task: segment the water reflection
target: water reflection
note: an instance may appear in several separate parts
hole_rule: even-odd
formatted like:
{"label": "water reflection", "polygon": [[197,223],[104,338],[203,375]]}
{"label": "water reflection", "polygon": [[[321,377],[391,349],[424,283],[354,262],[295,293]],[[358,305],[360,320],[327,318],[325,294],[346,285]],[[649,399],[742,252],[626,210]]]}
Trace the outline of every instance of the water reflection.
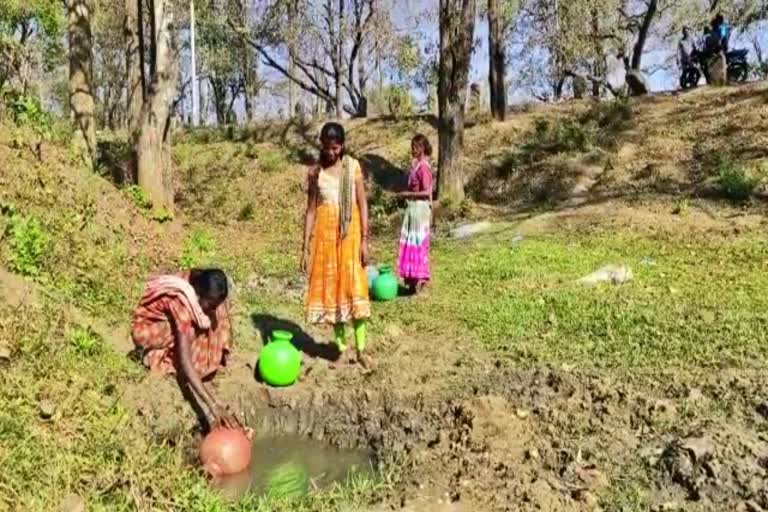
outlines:
{"label": "water reflection", "polygon": [[355,474],[370,474],[373,470],[370,454],[360,450],[342,450],[311,440],[295,436],[282,436],[257,439],[253,442],[251,464],[248,471],[222,479],[215,484],[227,498],[236,499],[249,492],[272,497],[300,497],[312,491],[324,488],[336,483],[342,483]]}

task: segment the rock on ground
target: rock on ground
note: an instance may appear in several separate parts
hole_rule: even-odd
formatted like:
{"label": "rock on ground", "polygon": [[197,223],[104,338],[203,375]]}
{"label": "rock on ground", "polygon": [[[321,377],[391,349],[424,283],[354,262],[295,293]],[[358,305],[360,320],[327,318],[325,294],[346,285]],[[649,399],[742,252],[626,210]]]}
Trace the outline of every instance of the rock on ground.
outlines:
{"label": "rock on ground", "polygon": [[490,229],[492,225],[490,222],[482,222],[469,224],[458,227],[454,229],[450,232],[451,237],[461,239],[468,238]]}
{"label": "rock on ground", "polygon": [[607,265],[588,275],[580,279],[579,282],[589,286],[601,283],[622,284],[631,281],[634,277],[631,269],[625,265]]}

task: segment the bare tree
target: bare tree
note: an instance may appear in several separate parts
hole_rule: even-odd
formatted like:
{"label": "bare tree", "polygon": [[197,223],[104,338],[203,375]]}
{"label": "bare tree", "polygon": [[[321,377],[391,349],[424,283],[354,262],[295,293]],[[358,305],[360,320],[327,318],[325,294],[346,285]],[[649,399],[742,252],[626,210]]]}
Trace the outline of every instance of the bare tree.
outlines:
{"label": "bare tree", "polygon": [[[378,56],[395,53],[395,34],[389,12],[382,8],[382,2],[377,0],[325,0],[321,3],[304,0],[275,0],[258,13],[245,20],[240,13],[230,17],[230,25],[247,40],[268,67],[279,72],[293,85],[311,94],[339,115],[344,111],[354,116],[363,117],[367,109],[366,87],[368,80],[366,60],[375,60]],[[242,12],[240,7],[234,7],[233,14]],[[363,48],[373,50],[364,53]],[[287,60],[281,56],[287,52]],[[242,0],[233,0],[236,4]]]}
{"label": "bare tree", "polygon": [[175,94],[178,71],[175,40],[172,30],[172,5],[168,0],[152,0],[150,26],[153,36],[152,43],[151,80],[141,114],[139,130],[135,146],[136,150],[138,179],[139,186],[146,191],[155,208],[172,212],[173,204],[173,194],[171,180],[170,135],[170,118]]}
{"label": "bare tree", "polygon": [[491,115],[498,121],[503,121],[507,114],[507,102],[506,57],[504,37],[504,29],[505,21],[499,7],[499,0],[488,0],[488,73],[488,79],[490,83],[491,103]]}
{"label": "bare tree", "polygon": [[143,67],[144,65],[143,46],[143,10],[140,0],[125,0],[125,12],[124,34],[126,51],[125,55],[127,78],[126,84],[127,114],[128,129],[132,134],[137,131],[146,92]]}
{"label": "bare tree", "polygon": [[439,140],[438,175],[438,192],[441,198],[456,203],[464,200],[464,176],[461,164],[464,140],[465,110],[470,62],[472,53],[475,22],[477,11],[476,0],[440,0],[439,9],[440,50],[438,92],[439,114],[438,136]]}
{"label": "bare tree", "polygon": [[93,92],[93,38],[91,24],[93,9],[93,3],[88,0],[67,0],[69,55],[69,98],[70,114],[75,124],[76,130],[76,142],[83,150],[90,165],[94,165],[96,154],[95,104]]}

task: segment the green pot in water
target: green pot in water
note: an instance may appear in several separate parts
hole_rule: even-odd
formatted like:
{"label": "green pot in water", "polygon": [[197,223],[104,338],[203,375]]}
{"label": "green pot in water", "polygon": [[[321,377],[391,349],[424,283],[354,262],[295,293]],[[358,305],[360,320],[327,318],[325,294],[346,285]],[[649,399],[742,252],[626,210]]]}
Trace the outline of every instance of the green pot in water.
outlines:
{"label": "green pot in water", "polygon": [[277,387],[291,386],[298,379],[301,367],[301,354],[291,342],[293,336],[291,332],[276,330],[271,333],[271,340],[262,350],[259,357],[258,366],[259,372],[262,378],[267,384]]}
{"label": "green pot in water", "polygon": [[391,266],[381,266],[379,269],[379,274],[373,282],[373,295],[376,300],[383,301],[390,301],[394,299],[398,296],[398,290],[399,286],[397,278],[393,273]]}

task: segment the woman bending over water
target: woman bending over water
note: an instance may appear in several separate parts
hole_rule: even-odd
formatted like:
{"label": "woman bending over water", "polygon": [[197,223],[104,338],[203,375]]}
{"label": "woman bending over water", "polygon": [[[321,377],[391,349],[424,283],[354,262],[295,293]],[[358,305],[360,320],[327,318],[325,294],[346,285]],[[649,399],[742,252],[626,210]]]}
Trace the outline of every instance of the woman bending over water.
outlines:
{"label": "woman bending over water", "polygon": [[343,127],[336,123],[328,123],[322,128],[320,139],[322,146],[319,165],[309,169],[303,248],[300,269],[309,276],[309,286],[306,304],[306,320],[312,324],[329,324],[334,326],[336,344],[343,358],[347,350],[345,324],[353,323],[357,362],[369,370],[372,361],[364,354],[366,342],[366,321],[370,316],[370,307],[367,275],[364,269],[368,262],[368,210],[362,171],[358,160],[344,154],[345,135]]}
{"label": "woman bending over water", "polygon": [[178,374],[187,381],[195,393],[207,406],[215,423],[232,428],[239,426],[239,422],[226,405],[219,401],[203,380],[214,376],[216,372],[226,364],[226,359],[231,348],[231,325],[226,301],[229,289],[226,274],[218,269],[199,270],[195,269],[181,274],[160,276],[148,281],[138,307],[134,310],[131,331],[131,336],[145,366],[152,371],[162,374]]}

